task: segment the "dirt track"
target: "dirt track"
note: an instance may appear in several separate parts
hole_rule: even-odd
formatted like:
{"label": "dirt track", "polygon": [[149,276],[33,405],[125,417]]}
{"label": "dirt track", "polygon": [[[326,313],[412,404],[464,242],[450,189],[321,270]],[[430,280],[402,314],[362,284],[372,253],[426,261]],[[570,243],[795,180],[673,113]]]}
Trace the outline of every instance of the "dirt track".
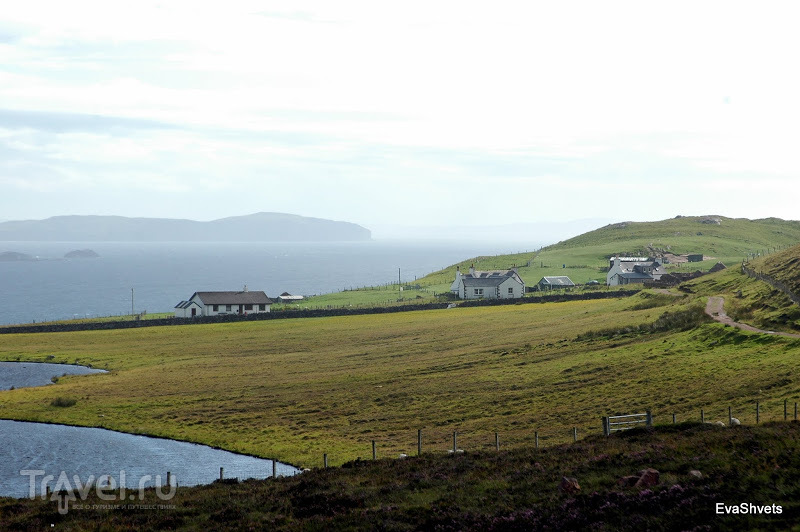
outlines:
{"label": "dirt track", "polygon": [[706,306],[705,312],[714,319],[719,322],[725,324],[747,331],[773,335],[783,336],[793,338],[800,338],[800,334],[795,334],[763,330],[743,323],[736,322],[725,313],[724,308],[724,298],[719,296],[710,296]]}

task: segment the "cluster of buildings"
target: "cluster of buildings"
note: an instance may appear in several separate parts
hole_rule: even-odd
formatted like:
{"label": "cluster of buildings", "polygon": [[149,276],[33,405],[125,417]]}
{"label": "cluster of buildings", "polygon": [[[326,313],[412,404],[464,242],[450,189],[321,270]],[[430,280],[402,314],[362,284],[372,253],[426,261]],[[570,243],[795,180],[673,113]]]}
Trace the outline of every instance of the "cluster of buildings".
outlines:
{"label": "cluster of buildings", "polygon": [[[212,316],[230,314],[244,314],[270,312],[270,306],[275,303],[262,291],[249,291],[246,285],[243,290],[238,292],[196,292],[188,300],[180,302],[175,308],[175,317]],[[455,278],[450,287],[450,292],[460,299],[514,299],[523,297],[526,291],[525,284],[516,269],[480,271],[475,269],[473,264],[465,274],[457,267]],[[667,273],[662,259],[652,259],[644,257],[629,257],[615,256],[610,259],[606,282],[607,286],[615,286],[666,280],[675,275]],[[535,290],[548,290],[570,288],[576,285],[566,276],[545,276],[535,285]],[[302,300],[304,296],[294,296],[285,292],[277,297],[280,303],[290,303]],[[598,284],[596,280],[589,284]]]}

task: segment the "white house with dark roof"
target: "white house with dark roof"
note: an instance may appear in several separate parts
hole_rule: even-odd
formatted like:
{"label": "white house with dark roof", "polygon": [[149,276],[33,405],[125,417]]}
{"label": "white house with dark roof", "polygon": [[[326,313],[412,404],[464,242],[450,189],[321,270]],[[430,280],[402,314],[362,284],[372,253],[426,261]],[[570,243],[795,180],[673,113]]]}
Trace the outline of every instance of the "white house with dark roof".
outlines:
{"label": "white house with dark roof", "polygon": [[458,267],[455,279],[451,286],[450,291],[455,294],[461,299],[510,299],[523,297],[525,285],[515,268],[508,270],[478,271],[472,266],[467,274],[462,274]]}
{"label": "white house with dark roof", "polygon": [[567,276],[544,276],[537,284],[539,290],[546,290],[570,288],[575,287],[574,282]]}
{"label": "white house with dark roof", "polygon": [[195,292],[191,298],[176,305],[174,315],[178,317],[186,318],[198,316],[211,316],[231,314],[243,315],[248,314],[270,312],[270,307],[274,302],[262,291],[249,291],[245,285],[243,291],[235,292],[213,292],[209,291],[203,292]]}
{"label": "white house with dark roof", "polygon": [[645,281],[660,280],[662,276],[667,273],[660,259],[652,259],[637,257],[612,257],[607,275],[607,285],[611,286],[624,285],[635,283],[644,283]]}

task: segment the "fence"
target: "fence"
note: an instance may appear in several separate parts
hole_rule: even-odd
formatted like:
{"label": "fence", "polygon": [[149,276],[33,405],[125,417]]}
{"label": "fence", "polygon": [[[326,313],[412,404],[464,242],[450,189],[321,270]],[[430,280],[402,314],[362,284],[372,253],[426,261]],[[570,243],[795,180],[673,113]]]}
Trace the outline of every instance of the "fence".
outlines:
{"label": "fence", "polygon": [[781,282],[762,272],[760,273],[748,267],[746,263],[742,263],[742,273],[751,278],[755,278],[765,282],[786,295],[796,304],[800,304],[800,296],[796,295],[788,286]]}
{"label": "fence", "polygon": [[[417,429],[415,433],[393,434],[382,441],[373,439],[366,450],[370,450],[373,461],[387,456],[405,458],[414,454],[432,453],[463,454],[467,448],[478,452],[501,451],[502,432],[496,431],[468,431],[460,430],[448,431],[440,428]],[[638,427],[653,427],[657,418],[648,410],[643,413],[635,414],[604,416],[600,427],[593,425],[575,426],[554,431],[531,430],[521,436],[517,432],[511,441],[513,446],[531,446],[537,449],[544,447],[576,442],[579,438],[594,434],[610,436],[614,433]],[[746,417],[756,425],[766,421],[762,401],[756,401],[749,411],[735,411],[730,405],[726,410],[712,411],[718,417],[721,411],[729,426],[746,424],[734,416]],[[676,413],[663,414],[664,421],[658,424],[665,425],[689,422],[719,425],[723,421],[706,421],[711,410],[700,408],[696,417],[689,417],[679,420]],[[775,409],[771,410],[773,415],[770,421],[798,421],[798,402],[790,404],[788,399],[783,399],[782,415],[775,416]],[[329,453],[324,453],[322,457],[322,467],[328,467]],[[354,458],[360,460],[361,456]]]}

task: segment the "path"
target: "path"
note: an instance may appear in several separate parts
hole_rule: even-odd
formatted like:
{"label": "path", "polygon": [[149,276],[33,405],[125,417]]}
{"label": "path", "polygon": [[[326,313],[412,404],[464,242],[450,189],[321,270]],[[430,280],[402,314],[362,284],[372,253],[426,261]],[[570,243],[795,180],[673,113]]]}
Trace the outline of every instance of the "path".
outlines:
{"label": "path", "polygon": [[747,324],[736,322],[725,313],[724,308],[724,298],[719,296],[710,296],[706,306],[705,312],[715,320],[721,323],[735,327],[747,331],[782,336],[793,338],[800,338],[800,334],[795,334],[771,331],[756,328]]}

